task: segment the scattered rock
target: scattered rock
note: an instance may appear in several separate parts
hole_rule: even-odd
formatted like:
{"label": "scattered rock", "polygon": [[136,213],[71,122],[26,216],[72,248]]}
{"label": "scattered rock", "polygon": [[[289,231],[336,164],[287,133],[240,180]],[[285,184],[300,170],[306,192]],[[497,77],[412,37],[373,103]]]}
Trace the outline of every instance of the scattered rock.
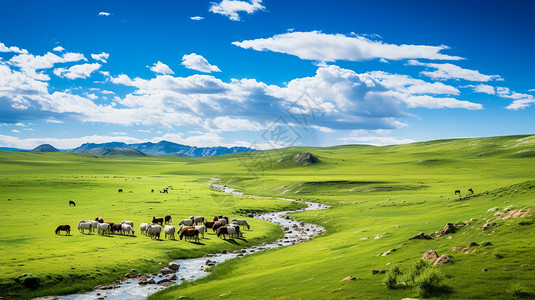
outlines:
{"label": "scattered rock", "polygon": [[423,232],[420,233],[410,238],[409,239],[409,240],[418,239],[424,239],[428,240],[433,238],[432,237],[428,235]]}
{"label": "scattered rock", "polygon": [[227,251],[225,250],[223,250],[219,253],[223,254],[227,254]]}
{"label": "scattered rock", "polygon": [[453,233],[454,233],[458,230],[457,229],[453,223],[447,223],[443,229],[441,230],[436,232],[435,235],[438,237],[440,237],[446,234]]}
{"label": "scattered rock", "polygon": [[487,222],[483,225],[482,229],[485,230],[486,230],[492,226],[496,224],[492,222]]}
{"label": "scattered rock", "polygon": [[485,268],[481,270],[483,271],[481,272],[488,272],[489,270]]}
{"label": "scattered rock", "polygon": [[445,254],[443,255],[441,255],[433,264],[433,266],[436,266],[444,264],[450,262],[452,259],[449,255]]}
{"label": "scattered rock", "polygon": [[469,247],[473,247],[478,245],[478,243],[474,242],[470,242],[468,246]]}
{"label": "scattered rock", "polygon": [[330,293],[334,293],[343,290],[340,288],[332,290],[331,289]]}
{"label": "scattered rock", "polygon": [[344,278],[340,281],[356,280],[357,279],[353,276],[348,276]]}
{"label": "scattered rock", "polygon": [[461,250],[461,254],[462,253],[466,254],[470,252],[470,248],[464,248]]}
{"label": "scattered rock", "polygon": [[175,270],[175,271],[179,269],[180,265],[178,263],[174,262],[170,262],[168,266],[169,268],[170,269]]}
{"label": "scattered rock", "polygon": [[386,270],[376,269],[372,269],[371,272],[372,270],[372,274],[382,274],[386,273]]}
{"label": "scattered rock", "polygon": [[396,251],[398,249],[392,248],[394,249],[391,249],[379,255],[384,256],[391,254],[391,253]]}
{"label": "scattered rock", "polygon": [[422,259],[431,260],[435,260],[439,257],[436,251],[432,250],[428,250],[423,254]]}
{"label": "scattered rock", "polygon": [[455,246],[457,247],[453,247],[451,250],[451,252],[455,252],[457,250],[461,248],[461,246]]}
{"label": "scattered rock", "polygon": [[176,272],[176,270],[172,270],[172,269],[165,267],[167,268],[162,268],[164,269],[160,270],[160,274],[164,275],[171,274]]}
{"label": "scattered rock", "polygon": [[164,277],[168,279],[171,280],[177,280],[178,278],[176,274],[177,273],[172,273],[174,274],[169,274]]}

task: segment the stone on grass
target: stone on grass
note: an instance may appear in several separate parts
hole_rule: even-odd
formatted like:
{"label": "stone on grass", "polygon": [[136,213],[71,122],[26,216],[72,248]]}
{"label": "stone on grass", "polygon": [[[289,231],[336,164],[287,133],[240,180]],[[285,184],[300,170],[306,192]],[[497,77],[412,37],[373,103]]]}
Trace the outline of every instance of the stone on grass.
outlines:
{"label": "stone on grass", "polygon": [[450,262],[452,259],[449,255],[445,254],[443,255],[441,255],[433,264],[433,266],[436,266],[444,264]]}
{"label": "stone on grass", "polygon": [[435,260],[439,257],[436,251],[432,250],[428,250],[423,254],[422,259],[429,260]]}

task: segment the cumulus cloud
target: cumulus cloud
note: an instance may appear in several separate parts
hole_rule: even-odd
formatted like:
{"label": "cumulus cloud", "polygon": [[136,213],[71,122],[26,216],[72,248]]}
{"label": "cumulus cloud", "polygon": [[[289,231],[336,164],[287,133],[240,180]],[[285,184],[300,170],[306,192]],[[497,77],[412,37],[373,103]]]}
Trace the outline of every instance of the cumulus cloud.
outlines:
{"label": "cumulus cloud", "polygon": [[174,74],[174,72],[165,64],[159,61],[149,68],[152,72],[165,75],[170,74]]}
{"label": "cumulus cloud", "polygon": [[95,60],[100,61],[106,63],[108,58],[109,58],[109,54],[104,52],[103,52],[99,54],[91,54],[91,57]]}
{"label": "cumulus cloud", "polygon": [[498,80],[499,81],[504,80],[498,75],[485,75],[476,70],[465,69],[453,64],[447,63],[443,64],[431,63],[422,63],[415,60],[411,60],[407,63],[410,65],[417,66],[424,66],[428,68],[437,69],[434,71],[423,71],[420,73],[434,79],[462,79],[470,81],[482,82],[486,82],[494,80]]}
{"label": "cumulus cloud", "polygon": [[13,57],[8,61],[8,64],[18,67],[26,75],[35,79],[45,81],[51,79],[48,75],[41,73],[37,72],[37,70],[44,69],[48,69],[53,68],[55,64],[59,63],[74,62],[82,60],[87,61],[84,55],[79,53],[66,53],[61,56],[49,52],[44,55],[40,56],[36,56],[31,54],[20,54]]}
{"label": "cumulus cloud", "polygon": [[480,85],[474,86],[474,91],[480,93],[484,93],[492,95],[495,95],[496,93],[496,92],[493,86],[482,84],[478,84]]}
{"label": "cumulus cloud", "polygon": [[214,13],[219,14],[226,16],[231,20],[236,21],[240,21],[240,17],[239,13],[244,12],[248,14],[252,14],[260,10],[265,10],[265,7],[261,5],[262,0],[241,1],[233,0],[224,0],[219,3],[212,3],[209,11]]}
{"label": "cumulus cloud", "polygon": [[108,12],[105,12],[101,11],[103,12],[99,12],[99,16],[109,16],[112,14]]}
{"label": "cumulus cloud", "polygon": [[362,36],[348,36],[341,34],[327,34],[320,31],[312,31],[310,32],[290,32],[273,36],[274,37],[232,42],[232,44],[245,49],[251,49],[259,51],[270,51],[294,55],[302,59],[333,62],[339,60],[360,61],[383,58],[393,60],[422,58],[426,59],[445,60],[458,60],[463,58],[455,56],[438,53],[449,48],[443,45],[439,46],[415,45],[402,45],[388,44],[381,41],[374,41]]}
{"label": "cumulus cloud", "polygon": [[52,51],[61,52],[65,50],[62,46],[58,46],[52,49],[54,50]]}
{"label": "cumulus cloud", "polygon": [[508,99],[512,99],[514,100],[511,104],[506,107],[506,109],[511,110],[517,110],[526,108],[530,106],[535,103],[535,97],[529,94],[520,93],[512,91],[506,87],[496,87],[496,94],[500,97]]}
{"label": "cumulus cloud", "polygon": [[204,19],[204,17],[198,16],[193,16],[195,17],[190,17],[191,20],[200,21]]}
{"label": "cumulus cloud", "polygon": [[21,49],[15,46],[8,47],[3,43],[0,42],[0,52],[12,52],[17,53],[26,54],[29,52],[25,49]]}
{"label": "cumulus cloud", "polygon": [[202,72],[208,73],[215,72],[221,72],[221,70],[216,66],[215,65],[211,65],[204,57],[195,53],[191,53],[191,54],[184,55],[182,59],[182,65],[190,69],[196,70]]}
{"label": "cumulus cloud", "polygon": [[404,144],[416,142],[415,140],[410,139],[393,137],[387,135],[390,135],[392,131],[388,130],[355,130],[351,131],[347,137],[339,138],[344,144],[365,144],[377,146],[381,146],[399,144]]}
{"label": "cumulus cloud", "polygon": [[94,63],[92,64],[84,64],[71,66],[70,68],[57,68],[52,72],[56,75],[60,77],[64,77],[70,79],[87,78],[95,71],[97,70],[102,66],[98,63]]}

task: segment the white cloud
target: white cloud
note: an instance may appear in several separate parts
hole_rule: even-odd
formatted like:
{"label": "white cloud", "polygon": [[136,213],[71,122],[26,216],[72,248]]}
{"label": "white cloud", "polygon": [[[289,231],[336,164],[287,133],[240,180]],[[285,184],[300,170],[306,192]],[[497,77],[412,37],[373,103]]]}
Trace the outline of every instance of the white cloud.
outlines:
{"label": "white cloud", "polygon": [[190,69],[196,70],[202,72],[208,73],[215,72],[221,72],[221,70],[216,66],[212,65],[202,56],[195,53],[191,53],[191,54],[184,55],[182,59],[182,65]]}
{"label": "white cloud", "polygon": [[204,19],[204,17],[199,16],[195,16],[190,18],[191,20],[200,21]]}
{"label": "white cloud", "polygon": [[369,60],[379,58],[394,60],[418,58],[448,60],[458,60],[463,58],[439,53],[439,52],[448,48],[447,46],[407,45],[397,45],[384,43],[380,41],[374,41],[362,36],[348,36],[341,34],[326,34],[319,31],[313,31],[309,32],[292,32],[276,35],[270,38],[263,39],[247,40],[239,42],[236,41],[231,44],[247,49],[251,49],[259,51],[266,51],[266,50],[298,56],[299,58],[308,60],[329,61],[331,62],[339,60],[358,61]]}
{"label": "white cloud", "polygon": [[14,46],[8,47],[3,43],[0,42],[0,52],[12,52],[17,53],[26,54],[29,52],[25,49],[21,49],[17,47]]}
{"label": "white cloud", "polygon": [[60,52],[64,51],[66,49],[62,48],[64,47],[58,46],[54,48],[53,47],[53,51]]}
{"label": "white cloud", "polygon": [[49,52],[44,55],[40,56],[35,56],[31,54],[23,54],[17,55],[11,58],[8,62],[9,64],[20,68],[23,73],[28,76],[35,79],[45,81],[51,78],[47,75],[42,73],[38,73],[37,70],[44,69],[48,69],[53,68],[55,64],[59,63],[74,62],[82,60],[87,61],[84,55],[79,53],[66,53],[61,56]]}
{"label": "white cloud", "polygon": [[365,144],[377,146],[393,145],[398,144],[404,144],[416,142],[415,140],[403,138],[400,138],[389,136],[392,132],[391,130],[385,130],[381,129],[377,130],[364,130],[354,130],[350,132],[348,137],[341,138],[337,139],[341,141],[345,144]]}
{"label": "white cloud", "polygon": [[100,64],[96,63],[91,64],[87,63],[88,64],[76,65],[75,65],[67,69],[65,68],[57,68],[52,72],[56,75],[60,77],[65,77],[69,79],[76,79],[80,78],[84,79],[89,77],[94,71],[98,70],[101,66]]}
{"label": "white cloud", "polygon": [[112,13],[106,12],[99,12],[99,16],[110,16],[111,14]]}
{"label": "white cloud", "polygon": [[535,97],[532,95],[520,93],[515,92],[506,87],[496,87],[496,94],[500,97],[515,100],[511,104],[506,107],[506,109],[511,110],[517,110],[526,108],[530,106],[535,103]]}
{"label": "white cloud", "polygon": [[150,69],[152,72],[165,75],[168,74],[174,74],[174,72],[165,64],[159,61],[153,65]]}
{"label": "white cloud", "polygon": [[18,133],[22,132],[21,131],[14,129],[12,130],[11,131],[11,132]]}
{"label": "white cloud", "polygon": [[492,95],[495,95],[496,93],[496,92],[493,86],[482,84],[478,84],[480,85],[474,86],[474,91],[480,93],[484,93]]}
{"label": "white cloud", "polygon": [[385,87],[400,92],[410,94],[444,94],[457,95],[461,92],[455,87],[439,82],[430,83],[419,79],[415,79],[407,75],[392,74],[381,71],[373,71],[371,72],[365,73],[377,80]]}
{"label": "white cloud", "polygon": [[498,75],[485,75],[476,70],[465,69],[453,64],[447,63],[443,64],[431,63],[422,63],[415,60],[411,60],[407,63],[410,65],[419,66],[424,66],[430,68],[437,69],[434,71],[422,71],[421,74],[436,79],[462,79],[471,81],[482,82],[486,82],[494,80],[498,80],[499,81],[504,80]]}
{"label": "white cloud", "polygon": [[535,89],[529,89],[528,92],[535,92]]}
{"label": "white cloud", "polygon": [[104,52],[103,52],[99,54],[91,54],[91,57],[95,60],[100,61],[106,63],[107,63],[107,59],[109,58],[109,54]]}
{"label": "white cloud", "polygon": [[229,17],[230,20],[236,21],[240,21],[239,12],[245,12],[249,14],[252,14],[257,11],[261,10],[265,10],[265,7],[261,5],[262,0],[252,0],[249,2],[245,1],[229,0],[222,0],[219,4],[213,3],[209,10],[211,12]]}

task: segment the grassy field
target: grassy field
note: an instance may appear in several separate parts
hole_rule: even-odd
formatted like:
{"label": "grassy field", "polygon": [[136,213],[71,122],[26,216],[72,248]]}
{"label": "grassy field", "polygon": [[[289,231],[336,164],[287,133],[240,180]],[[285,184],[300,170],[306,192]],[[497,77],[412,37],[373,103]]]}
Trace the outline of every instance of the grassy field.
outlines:
{"label": "grassy field", "polygon": [[[190,215],[238,214],[246,211],[286,209],[289,203],[261,198],[245,198],[225,195],[211,190],[205,183],[214,177],[249,194],[298,198],[325,203],[333,206],[329,210],[294,213],[292,217],[324,226],[328,231],[307,243],[266,251],[224,263],[212,268],[213,273],[204,279],[168,289],[155,295],[153,299],[175,299],[181,296],[193,299],[227,298],[232,299],[397,299],[422,296],[469,299],[527,297],[535,297],[535,248],[534,217],[499,219],[487,230],[482,230],[483,225],[498,211],[535,209],[535,136],[509,136],[505,137],[445,140],[386,147],[358,146],[342,146],[327,148],[298,148],[205,158],[154,157],[133,158],[84,156],[68,153],[30,153],[0,152],[0,215],[0,223],[5,229],[0,237],[2,294],[9,292],[24,296],[60,293],[86,288],[122,275],[132,269],[145,272],[157,270],[158,262],[186,256],[196,256],[234,247],[211,236],[203,245],[169,241],[151,241],[147,238],[84,236],[74,232],[72,237],[55,236],[52,231],[59,223],[68,223],[75,226],[80,219],[94,219],[97,215],[112,221],[131,219],[137,225],[155,216],[172,214],[175,222]],[[431,249],[452,256],[452,262],[438,267],[424,267],[424,274],[415,279],[410,277],[424,252]],[[241,246],[276,238],[281,231],[268,223],[253,220],[252,230]],[[13,278],[29,271],[52,284],[36,291],[13,289]],[[281,156],[308,151],[320,158],[320,163],[306,167],[274,162]],[[407,240],[420,232],[430,233],[441,230],[447,223],[470,221],[455,233],[428,240]],[[393,274],[372,274],[371,269],[389,270],[397,267],[402,271],[391,290],[385,284],[385,279]],[[422,295],[424,280],[435,276],[442,279],[429,294]],[[478,196],[455,202],[454,190],[460,189],[464,197],[472,187]],[[159,189],[173,185],[169,194],[150,193],[150,188]],[[77,202],[76,209],[67,205],[68,199]],[[355,280],[341,281],[345,276],[354,276]],[[391,249],[397,250],[386,256],[379,255]],[[468,248],[470,241],[478,244]],[[122,187],[124,194],[116,193]]]}

